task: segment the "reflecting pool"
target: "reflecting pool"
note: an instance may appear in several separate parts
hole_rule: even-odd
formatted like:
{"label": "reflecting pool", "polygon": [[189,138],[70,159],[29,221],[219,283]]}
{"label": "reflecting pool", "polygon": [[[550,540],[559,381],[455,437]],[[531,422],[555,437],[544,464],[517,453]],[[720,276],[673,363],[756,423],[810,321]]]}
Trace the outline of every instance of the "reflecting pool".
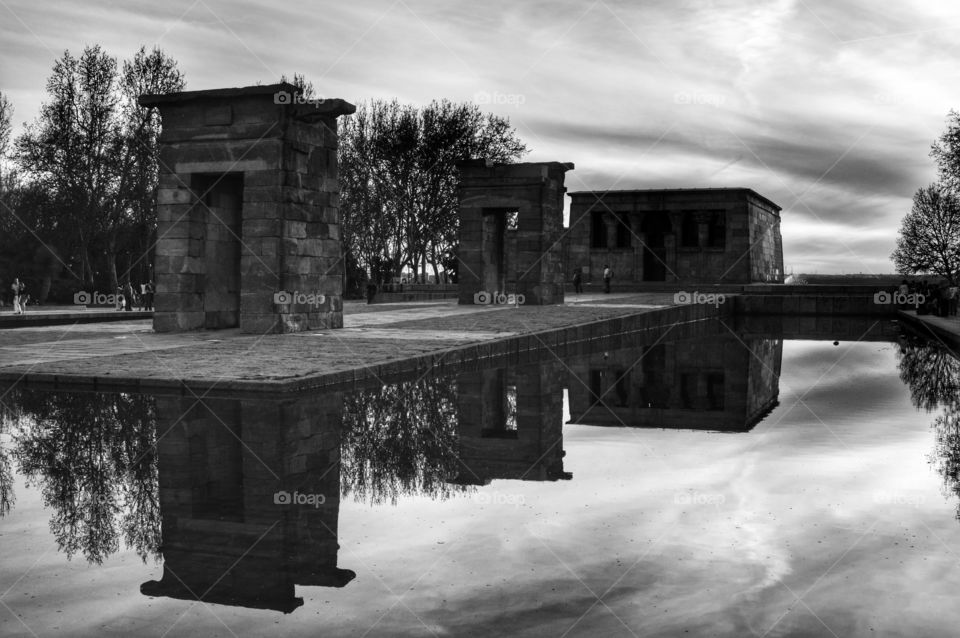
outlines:
{"label": "reflecting pool", "polygon": [[455,370],[429,370],[377,383],[292,395],[207,395],[51,392],[17,386],[3,390],[0,433],[0,635],[290,636],[954,636],[960,587],[960,364],[949,351],[888,324],[845,322],[803,327],[766,320],[727,325],[718,320],[673,330],[605,338],[575,352],[538,352]]}

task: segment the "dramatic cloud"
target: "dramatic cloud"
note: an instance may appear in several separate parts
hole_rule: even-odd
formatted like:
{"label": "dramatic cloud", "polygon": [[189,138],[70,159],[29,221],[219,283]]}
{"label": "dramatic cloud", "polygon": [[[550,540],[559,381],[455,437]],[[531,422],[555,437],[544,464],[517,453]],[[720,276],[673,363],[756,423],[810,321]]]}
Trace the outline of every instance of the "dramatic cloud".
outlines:
{"label": "dramatic cloud", "polygon": [[18,0],[4,4],[0,53],[4,58],[0,87],[14,102],[16,125],[36,117],[52,62],[66,49],[78,54],[84,45],[99,43],[117,57],[127,57],[141,45],[158,44],[181,63],[190,90],[275,82],[281,74],[305,73],[322,95],[349,99],[392,98],[423,104],[435,98],[476,101],[511,120],[533,150],[528,159],[574,161],[578,169],[568,176],[570,189],[747,186],[781,203],[787,272],[890,272],[895,233],[915,190],[936,178],[928,147],[943,128],[949,108],[960,107],[951,91],[958,66],[955,39],[960,23],[960,6],[947,2],[877,4],[861,0],[800,0],[631,3],[625,0],[463,3],[408,0],[292,5],[204,0],[163,3],[89,3],[73,6]]}

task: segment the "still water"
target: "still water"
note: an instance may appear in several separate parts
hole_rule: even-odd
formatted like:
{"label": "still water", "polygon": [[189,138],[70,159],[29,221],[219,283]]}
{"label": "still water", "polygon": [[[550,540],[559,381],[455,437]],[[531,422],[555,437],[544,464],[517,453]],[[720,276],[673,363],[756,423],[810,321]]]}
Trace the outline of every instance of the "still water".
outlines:
{"label": "still water", "polygon": [[829,329],[808,335],[722,325],[676,340],[669,333],[600,344],[590,352],[500,364],[297,396],[192,397],[6,390],[0,441],[0,636],[139,636],[950,636],[958,631],[960,584],[960,363],[942,348],[884,326],[835,345]]}

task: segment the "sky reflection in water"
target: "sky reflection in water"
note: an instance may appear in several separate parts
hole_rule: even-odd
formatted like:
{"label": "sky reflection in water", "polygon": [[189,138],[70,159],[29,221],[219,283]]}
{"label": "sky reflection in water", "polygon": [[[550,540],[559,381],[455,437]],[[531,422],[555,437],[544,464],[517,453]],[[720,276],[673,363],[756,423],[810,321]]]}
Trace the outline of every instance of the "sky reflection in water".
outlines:
{"label": "sky reflection in water", "polygon": [[[954,627],[960,535],[955,491],[960,460],[957,413],[960,365],[922,341],[839,343],[737,337],[721,332],[696,342],[667,340],[556,360],[292,400],[215,400],[198,407],[181,398],[21,392],[13,395],[22,423],[5,422],[0,480],[9,509],[0,520],[1,597],[0,634],[133,632],[145,635],[261,635],[281,629],[295,633],[395,635],[563,635],[764,635],[949,635]],[[295,506],[275,502],[277,492],[323,495],[323,503]],[[219,604],[189,606],[196,594]]]}

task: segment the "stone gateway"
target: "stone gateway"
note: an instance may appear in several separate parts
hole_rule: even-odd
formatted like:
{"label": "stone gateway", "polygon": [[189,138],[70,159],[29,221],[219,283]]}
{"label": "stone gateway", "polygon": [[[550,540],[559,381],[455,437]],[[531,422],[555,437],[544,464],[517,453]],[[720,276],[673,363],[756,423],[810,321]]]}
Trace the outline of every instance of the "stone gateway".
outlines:
{"label": "stone gateway", "polygon": [[140,105],[158,107],[162,118],[155,273],[157,297],[153,328],[158,332],[239,327],[242,332],[264,334],[342,327],[342,266],[340,239],[337,117],[353,113],[356,107],[340,99],[303,100],[295,86],[283,84],[141,96]]}

